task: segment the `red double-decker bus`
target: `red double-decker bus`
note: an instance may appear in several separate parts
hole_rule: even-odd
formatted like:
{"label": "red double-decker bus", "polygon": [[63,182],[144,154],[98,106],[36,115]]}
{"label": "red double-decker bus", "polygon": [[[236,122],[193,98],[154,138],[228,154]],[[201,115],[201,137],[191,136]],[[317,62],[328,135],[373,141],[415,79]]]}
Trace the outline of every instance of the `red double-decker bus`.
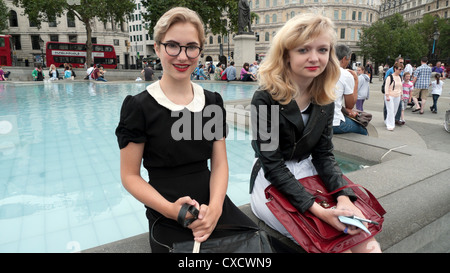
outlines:
{"label": "red double-decker bus", "polygon": [[5,66],[12,66],[12,44],[11,35],[0,35],[0,65]]}
{"label": "red double-decker bus", "polygon": [[[86,48],[87,48],[86,44],[80,43],[49,42],[47,42],[46,47],[46,59],[48,68],[52,63],[57,67],[63,67],[65,63],[72,64],[73,67],[83,67],[86,62]],[[92,55],[94,64],[101,64],[104,68],[109,69],[115,69],[117,66],[117,58],[114,47],[111,45],[93,44],[93,48]]]}

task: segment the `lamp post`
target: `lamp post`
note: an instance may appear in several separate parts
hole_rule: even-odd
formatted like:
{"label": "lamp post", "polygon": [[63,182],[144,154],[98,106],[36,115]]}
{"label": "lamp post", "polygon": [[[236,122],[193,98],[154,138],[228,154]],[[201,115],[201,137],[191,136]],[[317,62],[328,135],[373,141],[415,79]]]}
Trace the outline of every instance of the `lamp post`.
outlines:
{"label": "lamp post", "polygon": [[42,66],[43,68],[47,66],[45,66],[44,57],[43,49],[44,47],[44,42],[41,37],[40,39],[39,37],[39,45],[41,50],[41,54]]}
{"label": "lamp post", "polygon": [[434,23],[435,32],[433,34],[433,42],[432,55],[436,61],[437,57],[435,54],[435,48],[436,42],[439,38],[440,34],[437,28],[437,22],[438,22],[436,18],[433,23]]}

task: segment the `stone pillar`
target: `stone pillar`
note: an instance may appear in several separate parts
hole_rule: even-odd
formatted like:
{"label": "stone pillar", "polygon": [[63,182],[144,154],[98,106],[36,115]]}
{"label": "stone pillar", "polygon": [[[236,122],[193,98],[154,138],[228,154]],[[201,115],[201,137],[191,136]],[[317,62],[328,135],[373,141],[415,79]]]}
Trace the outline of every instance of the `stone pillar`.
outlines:
{"label": "stone pillar", "polygon": [[240,77],[240,72],[245,62],[252,64],[255,60],[255,50],[256,38],[254,34],[240,34],[235,36],[233,40],[234,42],[234,52],[233,61],[234,59],[237,75],[237,77]]}

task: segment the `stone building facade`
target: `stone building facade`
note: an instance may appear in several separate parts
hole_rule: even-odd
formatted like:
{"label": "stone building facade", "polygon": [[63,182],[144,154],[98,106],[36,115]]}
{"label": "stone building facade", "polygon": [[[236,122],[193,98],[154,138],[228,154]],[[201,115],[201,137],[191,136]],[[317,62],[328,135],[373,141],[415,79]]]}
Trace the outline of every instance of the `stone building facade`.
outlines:
{"label": "stone building facade", "polygon": [[383,0],[380,6],[380,19],[384,19],[396,13],[398,13],[402,15],[405,21],[412,23],[416,23],[420,22],[425,14],[430,14],[437,17],[442,18],[450,18],[450,0]]}
{"label": "stone building facade", "polygon": [[[259,16],[252,24],[252,28],[257,38],[255,59],[262,60],[265,56],[270,44],[278,29],[287,21],[291,18],[299,14],[311,12],[318,13],[328,17],[335,23],[338,42],[349,46],[354,52],[354,62],[363,62],[362,57],[358,55],[359,49],[357,43],[362,32],[362,27],[368,27],[379,19],[379,8],[380,2],[377,0],[249,0],[251,11]],[[205,61],[213,60],[216,63],[219,59],[220,46],[223,50],[223,55],[232,57],[233,47],[232,37],[214,35],[208,33],[204,54]]]}
{"label": "stone building facade", "polygon": [[[13,55],[13,65],[19,66],[23,66],[27,65],[32,66],[36,63],[41,62],[42,54],[45,53],[45,46],[46,42],[51,41],[85,43],[87,38],[85,25],[74,16],[69,14],[65,14],[57,19],[53,22],[42,22],[39,28],[30,23],[27,16],[23,14],[23,9],[18,7],[14,6],[11,0],[4,0],[10,11],[9,28],[5,33],[12,35],[14,48]],[[113,45],[117,56],[118,68],[125,67],[129,62],[130,49],[128,29],[128,22],[121,24],[110,21],[105,24],[94,17],[92,27],[92,39],[93,43]],[[44,49],[40,45],[39,40],[44,41]]]}

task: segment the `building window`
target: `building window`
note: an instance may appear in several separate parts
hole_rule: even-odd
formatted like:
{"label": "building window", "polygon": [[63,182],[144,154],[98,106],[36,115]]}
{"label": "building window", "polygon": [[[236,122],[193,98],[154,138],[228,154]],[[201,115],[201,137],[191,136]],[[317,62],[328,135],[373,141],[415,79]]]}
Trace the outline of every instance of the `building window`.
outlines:
{"label": "building window", "polygon": [[50,26],[48,27],[57,27],[57,23],[56,18],[52,18],[54,19],[49,19],[48,25]]}
{"label": "building window", "polygon": [[16,11],[12,10],[10,10],[9,17],[9,21],[10,27],[18,27],[18,22],[17,15]]}
{"label": "building window", "polygon": [[31,35],[31,39],[32,47],[33,50],[39,50],[41,49],[39,44],[40,36],[38,35]]}
{"label": "building window", "polygon": [[119,46],[119,39],[113,39],[113,43],[115,46]]}
{"label": "building window", "polygon": [[68,12],[67,15],[67,23],[68,27],[75,27],[75,14],[74,16],[73,12]]}
{"label": "building window", "polygon": [[50,35],[50,41],[58,42],[59,40],[59,35]]}
{"label": "building window", "polygon": [[69,38],[69,42],[72,43],[77,43],[77,36],[75,35],[69,35],[68,38]]}
{"label": "building window", "polygon": [[21,47],[21,42],[20,35],[11,35],[12,37],[13,44],[15,48],[15,50],[19,50],[23,49]]}
{"label": "building window", "polygon": [[37,24],[34,22],[33,21],[29,21],[29,26],[32,27],[37,27]]}
{"label": "building window", "polygon": [[345,39],[345,28],[341,28],[340,35],[340,37],[341,39]]}
{"label": "building window", "polygon": [[278,15],[274,14],[272,16],[272,23],[276,23],[277,21],[277,16]]}
{"label": "building window", "polygon": [[269,37],[269,33],[267,32],[265,32],[265,41],[269,41],[270,40]]}

